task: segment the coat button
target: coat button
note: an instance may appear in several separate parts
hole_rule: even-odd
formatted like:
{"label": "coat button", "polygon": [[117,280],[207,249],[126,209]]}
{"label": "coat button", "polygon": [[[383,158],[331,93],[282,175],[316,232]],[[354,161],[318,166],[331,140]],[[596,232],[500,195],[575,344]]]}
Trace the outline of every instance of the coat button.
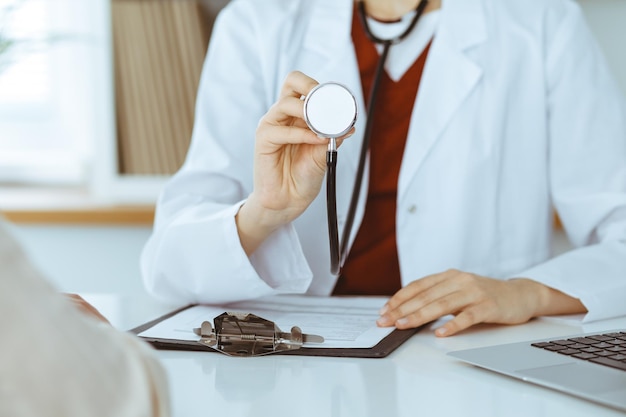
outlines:
{"label": "coat button", "polygon": [[408,210],[407,210],[410,214],[414,214],[417,210],[417,206],[413,204],[414,205],[409,206]]}

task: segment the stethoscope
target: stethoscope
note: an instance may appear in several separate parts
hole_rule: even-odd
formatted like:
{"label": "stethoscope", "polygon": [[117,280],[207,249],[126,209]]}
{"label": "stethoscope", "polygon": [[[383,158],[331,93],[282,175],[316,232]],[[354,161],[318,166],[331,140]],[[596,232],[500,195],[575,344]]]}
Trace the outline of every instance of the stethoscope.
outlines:
{"label": "stethoscope", "polygon": [[348,88],[339,83],[331,82],[319,84],[309,92],[304,101],[304,118],[310,129],[319,136],[329,138],[326,160],[327,165],[326,182],[328,229],[330,247],[331,273],[338,276],[347,256],[348,244],[359,198],[367,154],[371,137],[374,109],[380,83],[390,46],[399,43],[409,35],[417,24],[429,0],[421,0],[416,9],[414,17],[407,28],[399,35],[391,39],[382,39],[373,34],[367,21],[364,0],[357,2],[359,18],[370,41],[384,46],[376,70],[368,101],[366,122],[355,181],[340,245],[337,221],[336,192],[337,140],[348,133],[353,127],[356,121],[358,112],[355,98]]}

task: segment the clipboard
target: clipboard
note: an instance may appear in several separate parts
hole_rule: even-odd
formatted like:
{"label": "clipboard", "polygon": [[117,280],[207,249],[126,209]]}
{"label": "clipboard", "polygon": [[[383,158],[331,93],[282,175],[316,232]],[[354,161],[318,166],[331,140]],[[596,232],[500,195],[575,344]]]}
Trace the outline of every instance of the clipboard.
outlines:
{"label": "clipboard", "polygon": [[[430,323],[427,323],[416,328],[403,330],[395,329],[374,346],[369,348],[317,348],[303,347],[298,349],[274,353],[278,355],[318,356],[329,357],[362,358],[383,358],[387,356],[395,350],[407,340]],[[156,350],[198,351],[212,352],[217,353],[216,351],[196,341],[168,339],[140,336],[140,334],[160,323],[196,305],[192,304],[178,309],[164,315],[130,330],[130,332],[152,345]]]}

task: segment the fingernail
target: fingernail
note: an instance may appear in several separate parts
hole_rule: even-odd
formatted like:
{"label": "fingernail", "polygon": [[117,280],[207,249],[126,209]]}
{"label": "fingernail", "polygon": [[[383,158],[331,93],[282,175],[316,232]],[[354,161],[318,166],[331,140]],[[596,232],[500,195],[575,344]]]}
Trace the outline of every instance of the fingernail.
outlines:
{"label": "fingernail", "polygon": [[401,318],[396,321],[396,325],[402,327],[408,324],[409,322],[407,318]]}
{"label": "fingernail", "polygon": [[391,324],[391,320],[388,317],[384,316],[386,317],[381,317],[377,320],[377,324],[380,326],[388,326]]}
{"label": "fingernail", "polygon": [[381,316],[382,316],[389,311],[389,306],[386,304],[380,309],[379,314]]}
{"label": "fingernail", "polygon": [[448,332],[448,331],[445,327],[441,327],[436,330],[435,333],[438,336],[445,336]]}

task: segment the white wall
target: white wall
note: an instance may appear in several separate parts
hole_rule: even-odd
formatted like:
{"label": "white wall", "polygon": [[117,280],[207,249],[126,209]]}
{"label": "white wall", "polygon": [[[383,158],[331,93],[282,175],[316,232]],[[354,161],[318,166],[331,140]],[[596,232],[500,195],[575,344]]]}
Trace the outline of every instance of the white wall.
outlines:
{"label": "white wall", "polygon": [[139,265],[139,258],[141,250],[151,231],[149,227],[105,227],[31,226],[21,225],[14,228],[15,233],[26,251],[37,266],[61,291],[85,293],[101,293],[112,292],[124,294],[144,294],[144,289],[140,278]]}
{"label": "white wall", "polygon": [[[17,226],[16,233],[35,262],[61,290],[79,292],[101,292],[142,293],[143,289],[139,274],[138,262],[140,251],[150,232],[149,227],[115,227],[111,228],[48,226]],[[626,91],[626,54],[624,44],[626,40],[626,0],[580,0],[591,25],[607,55],[608,60],[619,80],[624,91]],[[558,242],[558,250],[563,250],[567,244],[561,236]]]}

